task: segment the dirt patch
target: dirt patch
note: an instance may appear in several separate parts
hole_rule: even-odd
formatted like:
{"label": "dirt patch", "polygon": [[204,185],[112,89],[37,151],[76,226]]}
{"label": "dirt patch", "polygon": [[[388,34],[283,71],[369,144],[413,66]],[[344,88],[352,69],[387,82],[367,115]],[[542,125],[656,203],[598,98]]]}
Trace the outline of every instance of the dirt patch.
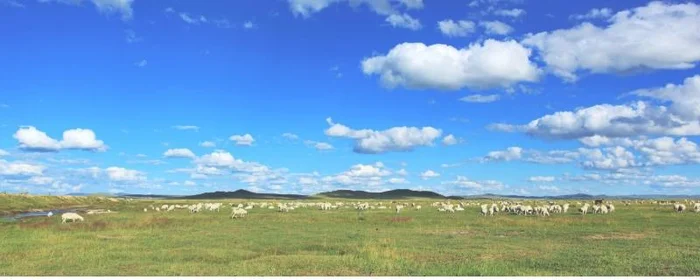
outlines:
{"label": "dirt patch", "polygon": [[648,236],[647,234],[639,233],[609,233],[607,234],[598,234],[586,236],[585,235],[584,239],[593,240],[638,240],[647,238]]}
{"label": "dirt patch", "polygon": [[398,223],[410,222],[414,219],[411,217],[394,217],[388,220],[391,222]]}

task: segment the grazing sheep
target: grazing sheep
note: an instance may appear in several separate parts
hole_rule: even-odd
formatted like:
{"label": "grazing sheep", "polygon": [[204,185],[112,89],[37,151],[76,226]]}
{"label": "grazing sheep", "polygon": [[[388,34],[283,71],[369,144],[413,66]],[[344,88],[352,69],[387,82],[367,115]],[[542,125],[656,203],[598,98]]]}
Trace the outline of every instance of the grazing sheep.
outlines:
{"label": "grazing sheep", "polygon": [[481,214],[485,216],[486,215],[487,215],[489,211],[488,206],[489,205],[483,204],[479,207],[481,207]]}
{"label": "grazing sheep", "polygon": [[562,209],[563,213],[567,213],[570,205],[567,203],[563,205],[562,204]]}
{"label": "grazing sheep", "polygon": [[605,205],[602,205],[599,209],[600,213],[603,214],[608,214],[609,210],[608,209]]}
{"label": "grazing sheep", "polygon": [[700,213],[700,203],[695,203],[694,206],[694,212],[699,213]]}
{"label": "grazing sheep", "polygon": [[245,217],[247,215],[247,211],[245,209],[237,208],[233,208],[231,216],[232,219],[241,218]]}
{"label": "grazing sheep", "polygon": [[68,213],[63,213],[61,217],[62,217],[62,223],[66,223],[68,221],[74,222],[79,220],[80,221],[84,221],[84,218],[79,215],[76,213],[70,212],[66,212]]}
{"label": "grazing sheep", "polygon": [[144,207],[143,212],[148,212],[148,210],[149,209],[145,208]]}
{"label": "grazing sheep", "polygon": [[417,210],[421,210],[422,206],[420,205],[418,205],[414,208]]}
{"label": "grazing sheep", "polygon": [[404,206],[402,205],[397,205],[395,206],[396,212],[396,214],[399,214],[402,208],[403,210]]}
{"label": "grazing sheep", "polygon": [[47,215],[47,217],[52,217],[54,215],[53,212],[48,212]]}
{"label": "grazing sheep", "polygon": [[680,212],[684,212],[686,208],[685,204],[681,204],[677,203],[673,205],[675,206],[674,207],[675,211]]}
{"label": "grazing sheep", "polygon": [[591,206],[587,203],[583,205],[578,211],[582,213],[582,215],[586,215],[588,211],[588,208]]}
{"label": "grazing sheep", "polygon": [[615,211],[615,208],[613,204],[609,204],[607,205],[606,205],[608,212],[611,213]]}

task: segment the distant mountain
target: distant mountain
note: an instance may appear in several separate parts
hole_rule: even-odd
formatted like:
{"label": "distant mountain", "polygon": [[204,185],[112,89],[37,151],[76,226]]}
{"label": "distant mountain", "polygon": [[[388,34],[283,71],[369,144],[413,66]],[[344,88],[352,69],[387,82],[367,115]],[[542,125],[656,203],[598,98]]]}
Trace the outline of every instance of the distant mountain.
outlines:
{"label": "distant mountain", "polygon": [[354,190],[339,190],[328,192],[319,193],[316,196],[331,198],[360,199],[400,199],[419,198],[442,199],[459,199],[462,197],[449,197],[430,191],[417,191],[406,189],[398,189],[382,192],[352,191]]}
{"label": "distant mountain", "polygon": [[250,192],[250,191],[240,189],[233,192],[220,191],[203,193],[197,195],[177,197],[177,198],[182,199],[223,199],[227,198],[244,199],[288,199],[292,200],[305,199],[310,199],[311,197],[303,195],[285,194],[271,194]]}

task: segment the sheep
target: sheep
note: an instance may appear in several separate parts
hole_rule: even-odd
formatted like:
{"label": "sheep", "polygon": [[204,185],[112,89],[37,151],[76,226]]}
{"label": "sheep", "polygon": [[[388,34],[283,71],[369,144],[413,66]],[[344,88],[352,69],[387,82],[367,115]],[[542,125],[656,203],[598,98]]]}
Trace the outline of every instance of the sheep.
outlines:
{"label": "sheep", "polygon": [[613,204],[609,204],[607,205],[606,205],[608,212],[611,213],[615,211],[615,208]]}
{"label": "sheep", "polygon": [[592,206],[593,210],[594,215],[595,214],[600,213],[601,209],[602,208],[598,205],[596,204]]}
{"label": "sheep", "polygon": [[567,213],[570,205],[567,203],[563,205],[562,204],[562,209],[563,213]]}
{"label": "sheep", "polygon": [[486,215],[487,215],[489,211],[488,206],[489,205],[483,204],[479,207],[481,207],[481,214],[485,216]]}
{"label": "sheep", "polygon": [[396,212],[396,214],[399,214],[402,208],[403,210],[404,206],[402,205],[397,205],[395,206]]}
{"label": "sheep", "polygon": [[68,213],[63,213],[61,217],[62,217],[62,223],[67,223],[67,221],[75,222],[76,221],[84,221],[84,218],[79,215],[76,213],[70,212],[66,212]]}
{"label": "sheep", "polygon": [[603,214],[608,214],[609,210],[608,209],[605,205],[602,205],[599,209],[600,213]]}
{"label": "sheep", "polygon": [[700,203],[695,203],[694,206],[694,212],[699,213],[700,213]]}
{"label": "sheep", "polygon": [[[421,210],[422,206],[420,205],[418,205],[414,208],[417,210]],[[700,206],[700,205],[695,205],[698,206]],[[695,207],[697,208],[699,207]]]}
{"label": "sheep", "polygon": [[458,205],[454,210],[459,211],[464,211],[465,209]]}
{"label": "sheep", "polygon": [[54,215],[53,212],[48,212],[47,215],[47,217],[52,217]]}
{"label": "sheep", "polygon": [[233,208],[232,211],[231,217],[232,219],[241,218],[245,217],[247,215],[247,211],[245,209],[239,208]]}
{"label": "sheep", "polygon": [[143,212],[148,212],[148,210],[149,209],[145,208],[144,207]]}
{"label": "sheep", "polygon": [[588,211],[589,206],[590,207],[588,203],[586,203],[586,204],[582,206],[579,210],[582,214],[582,215],[586,215]]}
{"label": "sheep", "polygon": [[680,212],[678,213],[684,212],[686,208],[685,204],[681,204],[678,203],[674,204],[674,207],[675,211]]}

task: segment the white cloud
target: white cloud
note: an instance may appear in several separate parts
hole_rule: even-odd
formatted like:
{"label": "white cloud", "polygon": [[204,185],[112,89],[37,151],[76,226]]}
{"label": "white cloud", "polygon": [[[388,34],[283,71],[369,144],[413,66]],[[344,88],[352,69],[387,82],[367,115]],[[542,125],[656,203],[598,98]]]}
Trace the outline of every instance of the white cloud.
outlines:
{"label": "white cloud", "polygon": [[460,101],[472,103],[489,103],[497,101],[500,99],[500,96],[496,94],[489,95],[485,95],[475,94],[473,95],[466,96],[464,97],[459,99]]}
{"label": "white cloud", "polygon": [[45,169],[45,167],[41,165],[17,162],[9,162],[4,160],[0,160],[0,176],[42,176]]}
{"label": "white cloud", "polygon": [[320,182],[331,185],[329,186],[353,186],[376,187],[382,186],[385,182],[383,180],[384,177],[391,175],[391,172],[385,168],[381,162],[378,162],[373,165],[359,164],[354,165],[347,171],[335,175],[322,177]]}
{"label": "white cloud", "polygon": [[311,141],[311,143],[314,147],[315,149],[320,150],[331,150],[335,148],[331,145],[331,144],[323,142],[317,142]]}
{"label": "white cloud", "polygon": [[54,179],[50,177],[40,176],[34,176],[30,178],[26,181],[30,184],[37,185],[47,185],[51,184],[55,181]]}
{"label": "white cloud", "polygon": [[190,125],[176,125],[171,128],[173,128],[179,130],[187,130],[198,131],[199,129],[199,127],[198,126]]}
{"label": "white cloud", "polygon": [[251,146],[255,140],[250,134],[246,134],[242,135],[233,135],[228,139],[236,143],[236,145],[243,146]]}
{"label": "white cloud", "polygon": [[407,179],[403,178],[390,178],[387,182],[390,184],[407,184],[410,182]]}
{"label": "white cloud", "polygon": [[198,165],[195,173],[207,175],[218,175],[223,173],[221,169],[228,169],[234,172],[253,173],[264,173],[270,171],[270,170],[267,166],[253,162],[248,162],[234,158],[229,152],[218,150],[197,158],[194,162]]}
{"label": "white cloud", "polygon": [[551,176],[533,176],[528,179],[528,181],[533,182],[551,182],[555,181],[555,177]]}
{"label": "white cloud", "polygon": [[400,170],[396,172],[397,175],[404,176],[408,176],[408,172],[404,169],[400,169]]}
{"label": "white cloud", "polygon": [[499,190],[503,189],[505,185],[501,182],[494,180],[490,180],[478,181],[472,180],[464,176],[457,176],[456,180],[443,182],[441,184],[445,185],[464,188],[477,191],[482,191]]}
{"label": "white cloud", "polygon": [[580,14],[572,15],[568,18],[578,20],[595,19],[602,19],[609,18],[613,13],[612,9],[607,8],[595,9],[591,9],[588,13],[584,14]]}
{"label": "white cloud", "polygon": [[253,22],[251,21],[247,21],[243,23],[243,28],[246,29],[253,29],[255,26]]}
{"label": "white cloud", "polygon": [[207,22],[207,21],[206,17],[202,16],[196,17],[198,16],[192,16],[187,13],[183,12],[181,12],[180,14],[179,12],[179,17],[184,21],[189,24],[193,24],[196,25],[198,24]]}
{"label": "white cloud", "polygon": [[440,174],[432,170],[426,170],[420,174],[420,177],[424,180],[425,180],[438,177],[440,176]]}
{"label": "white cloud", "polygon": [[515,8],[513,9],[500,9],[493,12],[493,14],[506,17],[510,17],[517,18],[525,15],[526,11],[522,9],[519,9]]}
{"label": "white cloud", "polygon": [[95,134],[92,130],[88,129],[82,129],[79,128],[75,129],[67,130],[63,132],[63,139],[60,143],[62,149],[75,149],[95,151],[106,151],[108,147],[101,140],[97,140]]}
{"label": "white cloud", "polygon": [[117,182],[134,182],[145,181],[146,179],[145,175],[141,172],[136,170],[132,170],[120,167],[116,167],[112,166],[114,167],[109,167],[105,169],[107,175],[109,180]]}
{"label": "white cloud", "polygon": [[540,72],[536,65],[529,60],[530,51],[514,41],[500,41],[489,39],[482,44],[473,44],[461,50],[448,45],[438,44],[427,46],[422,43],[403,43],[395,46],[385,55],[380,55],[364,59],[362,63],[363,72],[367,75],[378,75],[383,85],[388,88],[394,88],[400,86],[412,89],[427,89],[458,90],[466,87],[473,88],[507,87],[520,82],[537,82]]}
{"label": "white cloud", "polygon": [[485,33],[487,34],[496,35],[507,35],[513,32],[514,30],[511,26],[507,24],[500,21],[483,21],[478,24],[481,26],[485,29]]}
{"label": "white cloud", "polygon": [[197,184],[195,182],[191,181],[187,180],[189,181],[186,181],[182,184],[185,186],[196,186]]}
{"label": "white cloud", "polygon": [[8,156],[10,155],[9,152],[6,151],[2,149],[0,149],[0,157]]}
{"label": "white cloud", "polygon": [[134,43],[141,42],[142,40],[142,38],[136,35],[135,31],[130,29],[126,29],[128,30],[125,30],[125,39],[127,43]]}
{"label": "white cloud", "polygon": [[579,153],[586,159],[581,163],[585,168],[602,169],[608,169],[615,170],[625,168],[635,167],[638,166],[634,154],[623,147],[617,146],[618,147],[613,147],[601,149],[594,149],[580,148]]}
{"label": "white cloud", "polygon": [[340,137],[354,139],[355,141],[354,151],[358,153],[364,153],[375,154],[400,151],[410,151],[420,146],[431,146],[435,140],[441,136],[442,132],[438,129],[431,127],[425,127],[421,128],[413,127],[395,127],[380,131],[371,130],[369,129],[355,130],[341,124],[333,122],[331,118],[325,119],[331,127],[325,130],[325,134],[332,137]]}
{"label": "white cloud", "polygon": [[291,133],[283,133],[282,136],[287,139],[292,140],[298,140],[299,138],[299,136],[295,134]]}
{"label": "white cloud", "polygon": [[134,63],[134,65],[141,68],[144,67],[148,64],[147,60],[144,59],[140,61]]}
{"label": "white cloud", "polygon": [[437,25],[442,34],[449,37],[465,37],[474,32],[475,30],[475,23],[471,21],[464,20],[454,21],[450,19],[446,19],[438,22]]}
{"label": "white cloud", "polygon": [[79,128],[67,130],[63,132],[63,140],[60,142],[48,136],[46,133],[39,130],[32,126],[20,127],[13,136],[19,143],[21,149],[33,151],[58,151],[62,149],[73,149],[93,151],[106,151],[108,148],[103,141],[96,139],[96,135],[92,130]]}
{"label": "white cloud", "polygon": [[653,134],[681,136],[700,135],[700,74],[686,79],[682,85],[669,84],[661,88],[636,90],[631,94],[656,99],[653,101],[670,103],[670,106],[655,105],[651,102],[637,101],[630,104],[618,105],[602,104],[570,111],[563,111],[541,117],[523,126],[517,126],[517,130],[521,130],[537,137],[565,139],[579,139],[594,146],[596,141],[606,141],[604,137],[611,138]]}
{"label": "white cloud", "polygon": [[190,150],[185,148],[181,148],[177,149],[169,149],[165,152],[164,152],[163,156],[169,158],[188,158],[192,159],[196,157],[194,153]]}
{"label": "white cloud", "polygon": [[454,135],[450,134],[446,136],[445,136],[442,141],[442,144],[447,146],[454,145],[458,144],[459,141]]}
{"label": "white cloud", "polygon": [[505,150],[499,151],[495,151],[489,152],[487,156],[483,159],[486,161],[510,161],[520,159],[522,158],[522,148],[518,147],[510,147]]}
{"label": "white cloud", "polygon": [[630,72],[642,69],[692,69],[700,59],[700,31],[700,5],[694,3],[674,4],[655,1],[645,6],[618,12],[607,20],[608,26],[599,27],[587,22],[570,29],[564,29],[528,35],[521,43],[539,49],[539,54],[553,73],[567,80],[573,81],[577,79],[577,71],[584,70],[594,73],[611,73]]}
{"label": "white cloud", "polygon": [[374,12],[380,15],[388,15],[397,13],[397,8],[416,9],[422,9],[424,6],[422,0],[287,0],[289,4],[290,9],[295,16],[301,16],[305,18],[309,17],[312,14],[320,11],[335,3],[347,2],[351,6],[355,7],[363,4],[369,7]]}
{"label": "white cloud", "polygon": [[216,143],[212,141],[205,141],[198,144],[202,147],[208,148],[212,148],[216,147]]}
{"label": "white cloud", "polygon": [[[122,20],[130,20],[133,16],[133,11],[132,6],[133,0],[87,0],[90,2],[96,7],[98,11],[105,14],[109,14],[116,13],[121,14]],[[38,2],[43,3],[50,3],[52,2],[66,4],[79,5],[85,0],[38,0]]]}
{"label": "white cloud", "polygon": [[387,22],[393,27],[405,28],[412,30],[418,30],[422,28],[420,21],[414,18],[409,15],[404,13],[405,14],[392,14],[388,16],[385,20]]}

